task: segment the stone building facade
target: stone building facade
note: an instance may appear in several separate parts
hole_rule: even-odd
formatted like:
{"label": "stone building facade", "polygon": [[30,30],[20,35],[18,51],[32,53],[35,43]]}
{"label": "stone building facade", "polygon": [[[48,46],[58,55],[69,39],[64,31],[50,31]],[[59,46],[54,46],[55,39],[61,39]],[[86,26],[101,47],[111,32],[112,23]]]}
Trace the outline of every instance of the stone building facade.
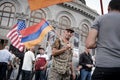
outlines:
{"label": "stone building facade", "polygon": [[[83,47],[84,49],[84,43],[88,34],[89,30],[90,30],[90,26],[95,18],[100,15],[95,11],[86,6],[86,4],[85,0],[75,0],[72,2],[66,2],[61,4],[53,5],[48,7],[33,11],[30,10],[29,7],[27,0],[0,0],[0,48],[2,48],[8,43],[10,44],[9,40],[6,37],[6,35],[10,30],[19,20],[23,20],[25,21],[27,26],[30,26],[35,24],[41,21],[41,18],[45,18],[55,29],[58,33],[58,34],[62,35],[62,33],[63,29],[69,27],[73,27],[75,31],[75,33],[73,39],[71,40],[74,45],[75,48],[78,49],[82,50]],[[41,44],[42,46],[46,47],[46,43],[48,39],[48,35],[47,34],[44,40]]]}

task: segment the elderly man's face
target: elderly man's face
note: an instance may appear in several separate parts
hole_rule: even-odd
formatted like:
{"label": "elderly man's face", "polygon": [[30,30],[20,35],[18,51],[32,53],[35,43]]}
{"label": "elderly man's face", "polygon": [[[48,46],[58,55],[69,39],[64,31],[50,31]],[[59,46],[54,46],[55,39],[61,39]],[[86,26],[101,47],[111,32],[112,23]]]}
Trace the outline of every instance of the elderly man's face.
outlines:
{"label": "elderly man's face", "polygon": [[69,39],[73,36],[73,32],[69,31],[70,30],[65,30],[64,34],[65,32],[65,38]]}

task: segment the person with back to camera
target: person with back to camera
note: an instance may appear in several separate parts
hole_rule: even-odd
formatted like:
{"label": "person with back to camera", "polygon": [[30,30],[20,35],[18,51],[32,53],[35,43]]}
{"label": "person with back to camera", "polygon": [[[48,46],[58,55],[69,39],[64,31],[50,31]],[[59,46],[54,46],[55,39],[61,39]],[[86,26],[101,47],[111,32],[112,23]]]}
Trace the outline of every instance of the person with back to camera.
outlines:
{"label": "person with back to camera", "polygon": [[22,80],[31,80],[32,70],[35,60],[35,54],[34,56],[35,50],[35,46],[31,47],[30,50],[29,48],[27,52],[25,52],[23,61],[22,70]]}
{"label": "person with back to camera", "polygon": [[120,29],[120,0],[111,0],[108,6],[108,14],[103,15],[97,18],[94,22],[92,26],[92,27],[91,31],[90,31],[86,41],[86,47],[89,48],[96,48],[95,63],[95,69],[92,76],[92,80],[116,80],[120,79],[120,33],[119,35]]}
{"label": "person with back to camera", "polygon": [[0,80],[6,80],[6,73],[9,66],[11,65],[12,61],[12,57],[10,52],[9,51],[9,46],[4,46],[6,47],[2,50],[0,50]]}

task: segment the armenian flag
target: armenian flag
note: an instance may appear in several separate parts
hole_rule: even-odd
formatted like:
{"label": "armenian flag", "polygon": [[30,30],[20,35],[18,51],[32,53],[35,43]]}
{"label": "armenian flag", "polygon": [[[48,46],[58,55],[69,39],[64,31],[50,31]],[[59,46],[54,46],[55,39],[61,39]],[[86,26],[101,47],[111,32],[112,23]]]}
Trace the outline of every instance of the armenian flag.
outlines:
{"label": "armenian flag", "polygon": [[33,46],[34,46],[40,43],[41,41],[42,43],[42,41],[45,36],[49,31],[53,30],[53,27],[51,25],[50,26],[48,22],[43,19],[41,22],[35,25],[29,27],[25,29],[20,31],[20,33],[22,36],[21,42],[25,45],[25,47],[29,49],[30,48]]}

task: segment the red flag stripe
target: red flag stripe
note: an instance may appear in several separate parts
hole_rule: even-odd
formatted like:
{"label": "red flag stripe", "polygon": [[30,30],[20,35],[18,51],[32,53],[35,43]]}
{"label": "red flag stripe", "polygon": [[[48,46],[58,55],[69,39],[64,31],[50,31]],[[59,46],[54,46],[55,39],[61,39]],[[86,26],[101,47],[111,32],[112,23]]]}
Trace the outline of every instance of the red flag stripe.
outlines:
{"label": "red flag stripe", "polygon": [[7,38],[9,38],[13,46],[17,48],[21,51],[23,51],[24,47],[24,45],[25,44],[21,43],[21,35],[18,35],[17,28],[19,26],[15,25],[12,29],[7,35]]}
{"label": "red flag stripe", "polygon": [[[7,36],[10,40],[13,35],[14,33],[15,35],[16,29],[17,28],[13,28],[7,35]],[[11,34],[12,34],[12,35],[11,36]]]}
{"label": "red flag stripe", "polygon": [[11,40],[12,44],[14,42],[17,42],[15,41],[19,38],[18,37],[16,33],[12,38]]}

